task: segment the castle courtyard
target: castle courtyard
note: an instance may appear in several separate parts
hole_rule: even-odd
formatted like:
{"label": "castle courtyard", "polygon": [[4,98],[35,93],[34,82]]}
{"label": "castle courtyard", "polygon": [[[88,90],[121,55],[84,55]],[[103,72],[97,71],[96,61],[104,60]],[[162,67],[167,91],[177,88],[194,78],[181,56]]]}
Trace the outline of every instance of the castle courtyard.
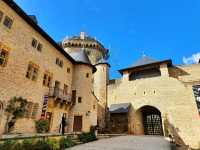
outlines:
{"label": "castle courtyard", "polygon": [[68,150],[171,150],[170,144],[169,143],[166,139],[162,137],[140,136],[119,136],[121,137],[116,137],[112,138],[104,139],[89,143],[78,146],[73,147],[75,148],[71,148]]}
{"label": "castle courtyard", "polygon": [[[95,140],[98,135],[128,135],[113,138],[105,139],[71,148],[74,150],[98,150],[102,149],[109,150],[169,150],[170,145],[168,139],[172,141],[178,146],[188,147],[197,149],[200,145],[200,61],[197,57],[195,63],[187,64],[189,63],[178,64],[173,54],[167,55],[168,59],[157,55],[147,55],[143,54],[133,59],[129,59],[122,57],[125,52],[120,50],[121,55],[117,56],[123,63],[118,65],[117,61],[111,64],[114,55],[118,53],[109,46],[109,49],[99,40],[95,36],[93,37],[82,31],[77,35],[67,36],[68,32],[60,39],[56,41],[42,28],[40,22],[36,16],[27,14],[14,0],[0,0],[0,139],[5,136],[32,135],[26,138],[31,138],[40,134],[44,137],[49,138],[48,134],[54,136],[62,141],[63,136],[71,139],[63,139],[72,143],[75,136],[82,143]],[[118,74],[118,77],[112,77],[112,71],[113,67]],[[131,65],[123,64],[124,61],[129,61]],[[135,52],[131,50],[131,55],[135,56]],[[127,45],[122,42],[120,46]]]}

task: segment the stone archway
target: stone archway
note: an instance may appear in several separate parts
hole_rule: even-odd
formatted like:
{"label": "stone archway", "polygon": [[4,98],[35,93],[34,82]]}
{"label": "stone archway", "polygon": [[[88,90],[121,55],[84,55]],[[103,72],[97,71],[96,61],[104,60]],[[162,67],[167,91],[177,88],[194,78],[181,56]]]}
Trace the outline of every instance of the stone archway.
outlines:
{"label": "stone archway", "polygon": [[142,107],[136,111],[136,133],[142,135],[140,134],[147,135],[156,135],[163,136],[162,120],[161,113],[158,109],[152,106],[147,106],[149,105]]}

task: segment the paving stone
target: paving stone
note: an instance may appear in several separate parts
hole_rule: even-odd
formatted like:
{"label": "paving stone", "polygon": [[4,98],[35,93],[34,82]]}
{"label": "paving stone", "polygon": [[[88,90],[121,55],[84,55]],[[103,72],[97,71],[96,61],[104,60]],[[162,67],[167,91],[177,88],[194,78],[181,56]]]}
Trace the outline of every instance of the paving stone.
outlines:
{"label": "paving stone", "polygon": [[107,139],[103,139],[93,142],[85,144],[84,144],[67,149],[70,150],[171,150],[169,141],[167,141],[164,137],[148,136],[119,136],[121,137],[116,137]]}

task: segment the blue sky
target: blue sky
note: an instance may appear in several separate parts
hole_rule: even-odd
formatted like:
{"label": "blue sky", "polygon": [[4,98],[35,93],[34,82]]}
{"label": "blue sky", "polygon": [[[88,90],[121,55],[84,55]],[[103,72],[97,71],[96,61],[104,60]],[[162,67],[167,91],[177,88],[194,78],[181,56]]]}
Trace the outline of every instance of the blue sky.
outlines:
{"label": "blue sky", "polygon": [[120,76],[117,70],[126,67],[130,65],[141,56],[143,52],[149,56],[160,60],[172,58],[174,64],[190,63],[194,63],[200,56],[200,0],[169,0],[165,1],[161,0],[59,0],[55,1],[45,0],[15,0],[25,11],[27,13],[36,15],[40,26],[53,37],[56,41],[60,41],[67,36],[78,35],[80,31],[83,31],[90,35],[95,37],[103,43],[110,51],[111,56],[109,60],[111,66],[111,78],[115,78]]}

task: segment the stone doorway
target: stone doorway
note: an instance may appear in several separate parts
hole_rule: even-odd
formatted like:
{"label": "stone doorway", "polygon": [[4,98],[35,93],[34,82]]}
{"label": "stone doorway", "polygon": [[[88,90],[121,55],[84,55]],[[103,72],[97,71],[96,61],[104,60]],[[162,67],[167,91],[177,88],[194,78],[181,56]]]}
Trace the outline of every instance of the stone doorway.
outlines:
{"label": "stone doorway", "polygon": [[74,116],[73,130],[75,132],[82,132],[82,116]]}
{"label": "stone doorway", "polygon": [[140,134],[143,133],[145,135],[154,135],[163,136],[163,132],[162,121],[161,113],[157,108],[150,106],[145,106],[141,108],[136,112],[136,115],[140,115],[139,117],[137,116],[136,117],[141,119],[137,120],[140,122],[140,127],[138,127],[139,129]]}

